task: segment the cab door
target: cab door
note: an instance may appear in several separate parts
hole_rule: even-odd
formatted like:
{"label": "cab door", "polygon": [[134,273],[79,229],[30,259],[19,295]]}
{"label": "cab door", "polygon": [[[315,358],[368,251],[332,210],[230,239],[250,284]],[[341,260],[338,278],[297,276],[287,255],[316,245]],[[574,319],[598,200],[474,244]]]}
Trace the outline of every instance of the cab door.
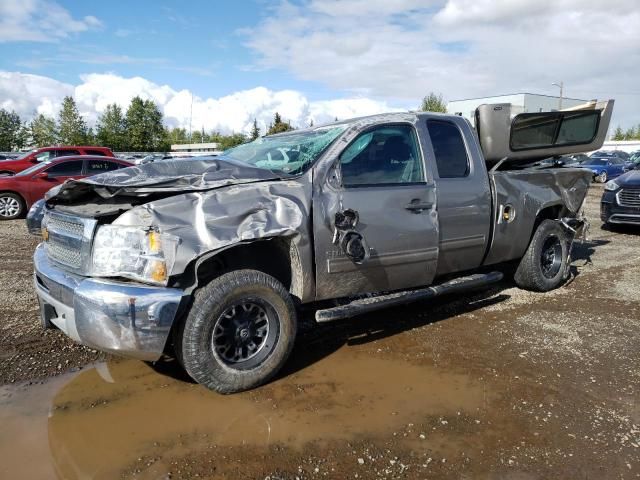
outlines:
{"label": "cab door", "polygon": [[327,179],[319,187],[322,193],[314,194],[314,245],[316,261],[316,297],[322,299],[349,296],[362,293],[394,290],[430,284],[435,276],[438,254],[438,238],[435,187],[432,180],[428,179],[417,134],[412,124],[390,124],[375,127],[361,133],[341,153]]}
{"label": "cab door", "polygon": [[426,125],[430,140],[435,167],[437,186],[440,249],[437,273],[444,274],[473,269],[481,265],[490,236],[491,216],[491,191],[485,166],[470,128],[464,124],[465,120],[461,117],[446,119],[427,116]]}

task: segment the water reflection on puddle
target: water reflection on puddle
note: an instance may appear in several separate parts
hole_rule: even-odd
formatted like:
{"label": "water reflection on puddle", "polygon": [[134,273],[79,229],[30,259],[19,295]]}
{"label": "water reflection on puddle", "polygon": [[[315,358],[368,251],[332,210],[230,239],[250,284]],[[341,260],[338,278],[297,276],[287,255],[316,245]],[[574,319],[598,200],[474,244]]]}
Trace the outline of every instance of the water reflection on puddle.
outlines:
{"label": "water reflection on puddle", "polygon": [[114,478],[141,456],[156,457],[205,445],[261,447],[278,443],[296,450],[309,443],[387,435],[408,422],[418,422],[429,416],[450,414],[459,411],[474,412],[486,402],[486,393],[482,383],[473,383],[464,375],[440,371],[432,367],[418,366],[399,360],[377,358],[363,349],[344,347],[321,361],[255,391],[229,396],[221,396],[187,381],[167,365],[160,366],[162,373],[142,362],[124,361],[105,364],[30,387],[0,387],[0,457],[6,460],[0,466],[0,478],[52,478],[54,471],[60,478]]}

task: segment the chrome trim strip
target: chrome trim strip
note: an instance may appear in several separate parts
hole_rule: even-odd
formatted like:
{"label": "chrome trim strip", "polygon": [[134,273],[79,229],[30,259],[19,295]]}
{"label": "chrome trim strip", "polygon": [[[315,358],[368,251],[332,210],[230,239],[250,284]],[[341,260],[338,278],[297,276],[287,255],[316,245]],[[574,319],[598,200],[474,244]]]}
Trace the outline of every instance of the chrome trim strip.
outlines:
{"label": "chrome trim strip", "polygon": [[[609,217],[608,222],[612,223],[629,224],[635,225],[640,223],[640,214],[633,214],[619,213],[615,213],[617,214],[613,214]],[[625,222],[624,217],[630,217],[634,219],[637,219],[637,221],[631,221],[633,222],[626,221]]]}

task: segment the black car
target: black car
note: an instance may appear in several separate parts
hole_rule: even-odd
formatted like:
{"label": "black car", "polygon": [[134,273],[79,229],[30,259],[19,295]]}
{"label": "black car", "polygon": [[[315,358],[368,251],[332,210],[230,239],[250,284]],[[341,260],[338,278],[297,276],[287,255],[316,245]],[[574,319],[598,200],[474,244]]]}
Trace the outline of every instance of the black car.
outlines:
{"label": "black car", "polygon": [[601,201],[601,220],[606,224],[631,224],[640,225],[640,166],[606,183],[603,195]]}

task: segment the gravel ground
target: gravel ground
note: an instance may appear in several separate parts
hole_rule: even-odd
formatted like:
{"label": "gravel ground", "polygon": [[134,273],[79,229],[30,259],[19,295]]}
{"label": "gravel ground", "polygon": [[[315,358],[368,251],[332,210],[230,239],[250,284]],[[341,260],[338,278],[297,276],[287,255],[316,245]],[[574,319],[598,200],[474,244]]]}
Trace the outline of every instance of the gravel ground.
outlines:
{"label": "gravel ground", "polygon": [[39,319],[37,299],[33,287],[33,273],[32,254],[39,241],[36,237],[28,234],[24,220],[0,222],[0,308],[0,385],[31,379],[55,375],[106,358],[102,353],[77,345],[57,330],[43,331]]}
{"label": "gravel ground", "polygon": [[[487,291],[382,311],[347,322],[318,326],[306,320],[292,358],[278,380],[253,391],[231,396],[214,395],[189,381],[172,362],[159,362],[152,367],[139,361],[111,361],[54,379],[0,387],[0,453],[10,461],[0,467],[0,477],[31,477],[42,464],[31,459],[49,457],[58,476],[72,479],[83,474],[96,478],[279,478],[542,479],[552,478],[619,479],[640,478],[640,229],[601,229],[598,215],[601,186],[594,186],[588,197],[587,213],[593,224],[589,241],[575,246],[572,280],[560,289],[544,294],[521,291],[506,280]],[[1,253],[5,266],[1,285],[0,350],[3,360],[0,375],[1,383],[54,375],[102,359],[97,353],[74,345],[56,332],[41,332],[31,288],[30,254],[35,244],[20,223],[0,223],[0,245],[16,245],[10,253]],[[37,435],[39,414],[48,419],[41,437]],[[26,453],[18,446],[29,443]]]}

